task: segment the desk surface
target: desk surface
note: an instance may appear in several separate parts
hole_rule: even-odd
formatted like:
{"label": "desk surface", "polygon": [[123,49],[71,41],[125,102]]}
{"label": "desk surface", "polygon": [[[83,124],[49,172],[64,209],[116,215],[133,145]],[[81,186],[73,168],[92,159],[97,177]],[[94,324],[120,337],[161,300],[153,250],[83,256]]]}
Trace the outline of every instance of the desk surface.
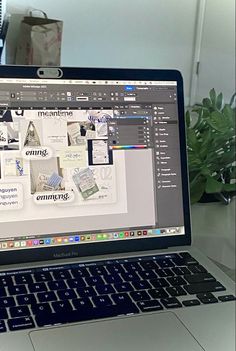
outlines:
{"label": "desk surface", "polygon": [[235,210],[236,200],[234,198],[231,204],[227,205],[227,206],[220,203],[214,203],[202,204],[198,203],[193,205],[191,209],[192,215],[192,228],[193,246],[199,248],[202,252],[215,261],[229,269],[235,270]]}

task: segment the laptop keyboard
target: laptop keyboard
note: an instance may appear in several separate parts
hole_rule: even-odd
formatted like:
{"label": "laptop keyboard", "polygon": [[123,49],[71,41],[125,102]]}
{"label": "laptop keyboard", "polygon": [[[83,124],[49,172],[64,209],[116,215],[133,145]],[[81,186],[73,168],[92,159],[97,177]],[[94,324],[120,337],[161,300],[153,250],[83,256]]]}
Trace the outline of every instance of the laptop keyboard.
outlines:
{"label": "laptop keyboard", "polygon": [[155,311],[230,301],[236,298],[232,295],[225,294],[225,287],[219,282],[187,252],[173,254],[130,258],[128,259],[112,260],[38,268],[18,271],[0,272],[0,333],[76,322]]}

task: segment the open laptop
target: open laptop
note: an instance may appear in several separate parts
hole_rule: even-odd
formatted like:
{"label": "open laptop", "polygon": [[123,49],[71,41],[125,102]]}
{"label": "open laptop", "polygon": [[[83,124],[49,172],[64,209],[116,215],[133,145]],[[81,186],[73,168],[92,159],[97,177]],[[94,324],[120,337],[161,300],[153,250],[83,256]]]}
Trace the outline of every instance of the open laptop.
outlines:
{"label": "open laptop", "polygon": [[0,68],[0,322],[0,351],[85,351],[152,350],[171,351],[233,351],[235,347],[235,287],[233,282],[209,260],[191,247],[190,215],[184,116],[183,85],[181,74],[174,70],[52,68],[4,66]]}

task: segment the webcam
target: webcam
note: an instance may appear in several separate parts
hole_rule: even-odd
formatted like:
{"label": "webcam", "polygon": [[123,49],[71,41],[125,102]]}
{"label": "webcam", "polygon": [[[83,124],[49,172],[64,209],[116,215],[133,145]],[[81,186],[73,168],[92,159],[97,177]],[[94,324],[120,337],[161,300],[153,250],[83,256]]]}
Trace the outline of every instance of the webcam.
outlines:
{"label": "webcam", "polygon": [[46,78],[44,79],[51,78],[61,78],[63,76],[63,72],[60,68],[48,67],[42,67],[44,68],[40,68],[37,70],[37,74],[39,78]]}

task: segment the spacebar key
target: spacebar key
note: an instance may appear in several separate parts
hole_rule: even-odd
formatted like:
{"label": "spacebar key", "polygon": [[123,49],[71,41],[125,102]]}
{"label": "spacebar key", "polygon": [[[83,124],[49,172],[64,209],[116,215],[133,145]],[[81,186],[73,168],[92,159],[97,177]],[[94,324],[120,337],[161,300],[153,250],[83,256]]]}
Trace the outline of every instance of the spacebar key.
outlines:
{"label": "spacebar key", "polygon": [[72,311],[65,313],[43,313],[35,316],[35,320],[39,327],[50,325],[60,324],[73,323],[83,321],[113,317],[120,315],[128,314],[139,313],[138,308],[134,304],[130,304],[125,306],[118,305],[120,306],[112,305],[100,308],[88,308],[80,309]]}
{"label": "spacebar key", "polygon": [[209,292],[216,292],[226,290],[226,289],[223,285],[216,281],[217,282],[212,282],[204,283],[204,282],[187,285],[184,286],[185,290],[190,294],[195,294]]}

